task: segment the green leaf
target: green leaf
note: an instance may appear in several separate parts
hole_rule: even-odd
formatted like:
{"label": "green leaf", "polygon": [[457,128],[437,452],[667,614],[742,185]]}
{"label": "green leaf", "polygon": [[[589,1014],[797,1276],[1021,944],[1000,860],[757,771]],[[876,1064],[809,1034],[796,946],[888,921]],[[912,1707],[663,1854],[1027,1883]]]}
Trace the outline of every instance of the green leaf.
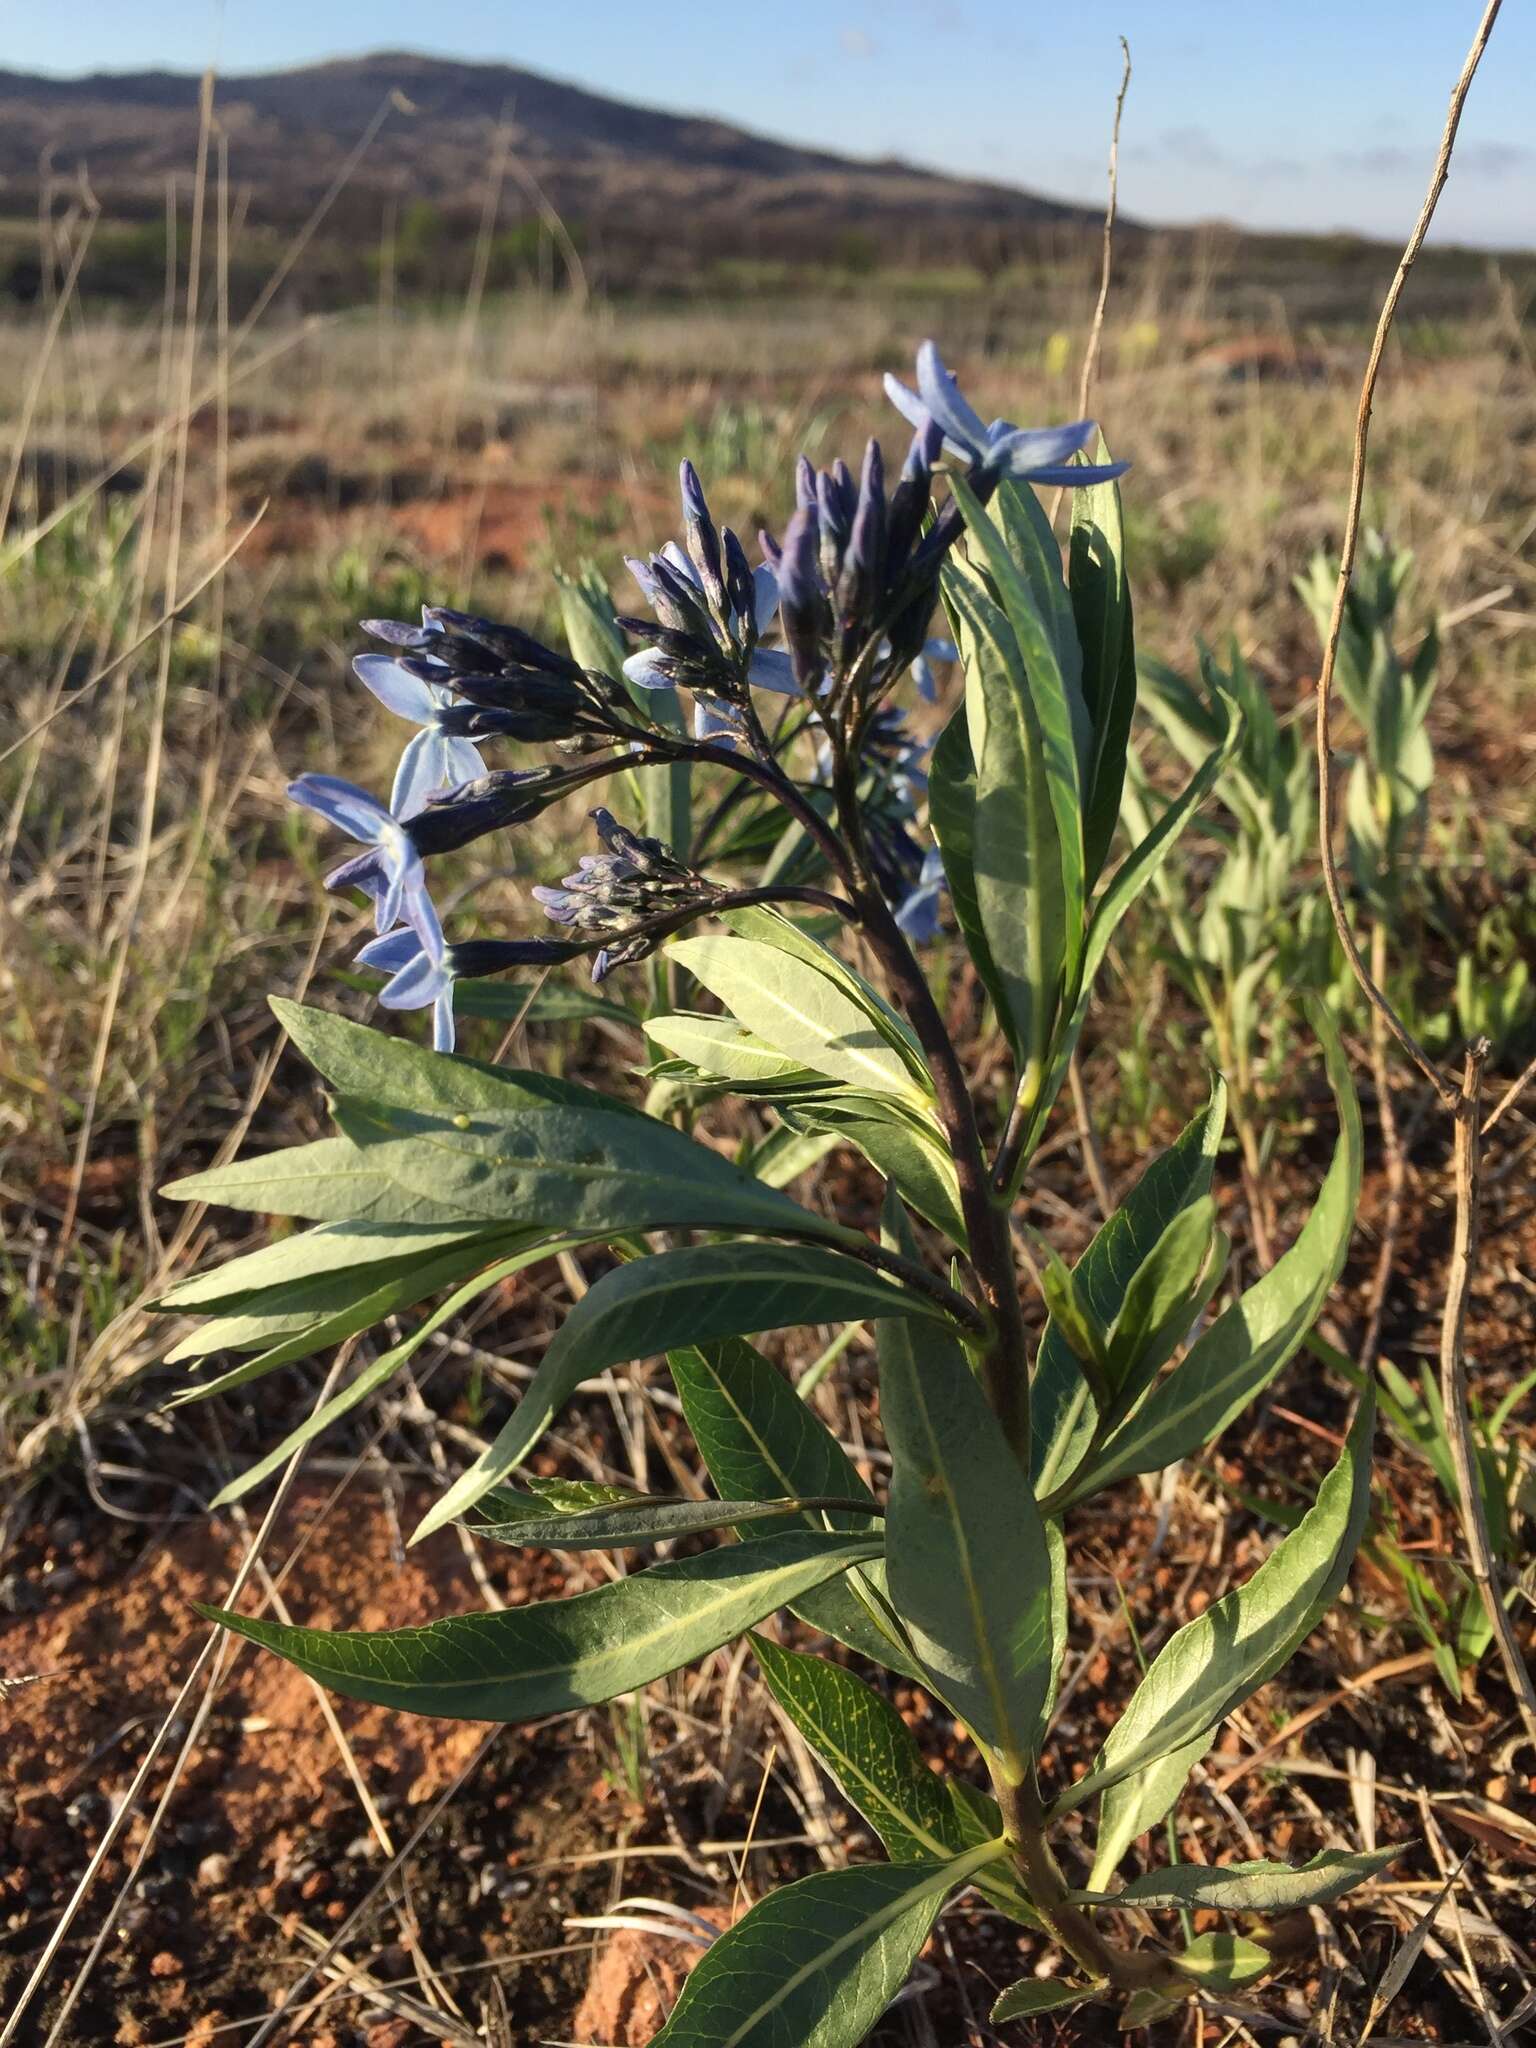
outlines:
{"label": "green leaf", "polygon": [[[1111,1327],[1119,1316],[1130,1282],[1154,1250],[1165,1229],[1185,1208],[1208,1193],[1225,1122],[1227,1098],[1226,1085],[1216,1076],[1206,1108],[1191,1120],[1174,1144],[1151,1163],[1111,1217],[1106,1220],[1074,1268],[1074,1279],[1089,1307],[1104,1327]],[[1086,1451],[1094,1420],[1092,1401],[1073,1354],[1060,1332],[1048,1323],[1038,1357],[1032,1395],[1035,1484],[1042,1496],[1065,1483]]]}
{"label": "green leaf", "polygon": [[214,1204],[236,1209],[321,1222],[374,1222],[381,1225],[458,1223],[462,1232],[463,1221],[449,1210],[397,1185],[366,1150],[342,1136],[281,1149],[178,1179],[160,1189],[167,1199]]}
{"label": "green leaf", "polygon": [[1145,1388],[1188,1334],[1201,1310],[1211,1297],[1225,1267],[1227,1242],[1223,1236],[1218,1246],[1215,1201],[1208,1195],[1199,1198],[1172,1220],[1127,1289],[1125,1300],[1108,1339],[1108,1374],[1113,1387],[1130,1391]]}
{"label": "green leaf", "polygon": [[1165,1468],[1217,1436],[1270,1382],[1300,1346],[1343,1268],[1358,1204],[1363,1150],[1360,1115],[1344,1049],[1336,1027],[1319,1005],[1312,1012],[1322,1040],[1342,1126],[1334,1156],[1315,1205],[1294,1244],[1266,1274],[1204,1332],[1181,1362],[1109,1436],[1098,1454],[1074,1476],[1067,1497],[1069,1503],[1131,1474]]}
{"label": "green leaf", "polygon": [[1142,1987],[1132,1992],[1122,2008],[1119,2019],[1119,2027],[1122,2032],[1147,2027],[1176,2011],[1185,2002],[1184,1998],[1147,1987]]}
{"label": "green leaf", "polygon": [[489,1243],[478,1243],[471,1252],[448,1252],[380,1283],[375,1269],[370,1293],[348,1300],[332,1314],[311,1321],[212,1381],[201,1382],[174,1396],[169,1406],[177,1406],[227,1391],[286,1365],[346,1341],[403,1308],[412,1306],[513,1246],[519,1246],[522,1265],[548,1255],[549,1239],[541,1231],[529,1245],[527,1232],[504,1232]]}
{"label": "green leaf", "polygon": [[1176,1805],[1193,1770],[1214,1743],[1216,1729],[1202,1729],[1191,1740],[1132,1775],[1110,1786],[1101,1799],[1094,1862],[1088,1882],[1091,1890],[1102,1889],[1133,1842],[1159,1824]]}
{"label": "green leaf", "polygon": [[672,943],[667,954],[714,994],[750,1033],[796,1064],[858,1088],[919,1102],[926,1100],[905,1059],[865,1008],[855,1003],[826,974],[771,946],[741,938],[707,935]]}
{"label": "green leaf", "polygon": [[[1116,828],[1137,684],[1131,600],[1125,573],[1125,542],[1119,485],[1113,482],[1073,490],[1069,549],[1070,597],[1083,659],[1083,692],[1092,731],[1090,763],[1085,779],[1084,824],[1086,870],[1090,886],[1104,866]],[[1109,459],[1101,438],[1097,461]]]}
{"label": "green leaf", "polygon": [[467,1523],[474,1534],[505,1545],[575,1551],[640,1546],[773,1518],[834,1508],[846,1511],[852,1504],[846,1499],[766,1502],[698,1500],[686,1497],[629,1496],[621,1502],[599,1504],[576,1512],[553,1507],[537,1495],[501,1488],[482,1504],[487,1518]]}
{"label": "green leaf", "polygon": [[457,1233],[432,1233],[439,1240],[434,1250],[412,1253],[403,1248],[392,1261],[357,1264],[351,1268],[281,1282],[247,1299],[239,1310],[211,1318],[165,1355],[168,1363],[221,1351],[258,1348],[275,1337],[294,1336],[345,1322],[338,1335],[322,1335],[302,1350],[292,1350],[275,1363],[285,1363],[367,1328],[387,1314],[412,1305],[515,1244],[531,1241],[529,1230],[482,1230]]}
{"label": "green leaf", "polygon": [[1216,1992],[1235,1990],[1255,1981],[1274,1967],[1270,1952],[1255,1942],[1227,1933],[1213,1933],[1195,1939],[1180,1955],[1170,1958],[1175,1968],[1198,1982],[1203,1989]]}
{"label": "green leaf", "polygon": [[[667,1360],[691,1432],[715,1487],[723,1497],[769,1500],[839,1496],[876,1505],[855,1468],[831,1434],[778,1369],[744,1341],[671,1350]],[[922,1678],[883,1602],[884,1568],[877,1564],[817,1589],[792,1606],[801,1619],[875,1661],[914,1679]],[[868,1526],[859,1516],[834,1512],[742,1526],[742,1540],[750,1542],[779,1527],[824,1526],[856,1531]]]}
{"label": "green leaf", "polygon": [[565,1401],[582,1382],[618,1364],[668,1351],[679,1344],[742,1336],[790,1322],[841,1322],[889,1316],[935,1317],[940,1313],[924,1298],[894,1285],[843,1255],[816,1247],[749,1242],[702,1245],[640,1258],[607,1273],[573,1306],[548,1346],[533,1381],[494,1441],[424,1516],[411,1540],[415,1542],[464,1513],[529,1453]]}
{"label": "green leaf", "polygon": [[1092,1890],[1070,1894],[1074,1904],[1217,1910],[1270,1916],[1328,1904],[1379,1873],[1404,1851],[1401,1844],[1366,1852],[1323,1851],[1301,1866],[1258,1860],[1220,1866],[1186,1863],[1144,1873],[1115,1893]]}
{"label": "green leaf", "polygon": [[[403,1339],[358,1373],[351,1382],[318,1408],[272,1450],[219,1492],[211,1506],[219,1507],[244,1496],[284,1464],[292,1454],[362,1402],[397,1372],[425,1341],[469,1303],[501,1279],[542,1260],[573,1248],[579,1240],[544,1238],[484,1269],[451,1295]],[[226,1386],[234,1375],[217,1384]]]}
{"label": "green leaf", "polygon": [[163,1311],[259,1309],[273,1290],[332,1275],[351,1275],[365,1268],[387,1266],[494,1235],[490,1230],[478,1231],[458,1226],[335,1223],[289,1235],[175,1283],[151,1307]]}
{"label": "green leaf", "polygon": [[946,1896],[1003,1852],[999,1841],[947,1862],[891,1864],[825,1872],[773,1891],[709,1948],[688,1978],[670,2020],[653,2041],[652,2048],[856,2048],[902,1986]]}
{"label": "green leaf", "polygon": [[938,843],[956,919],[972,961],[1011,1043],[1017,1047],[1017,1033],[1011,1016],[1006,987],[990,949],[978,897],[975,870],[975,827],[977,780],[966,705],[962,704],[952,715],[932,750],[928,790],[930,826]]}
{"label": "green leaf", "polygon": [[[871,1097],[843,1096],[825,1104],[784,1106],[780,1113],[797,1126],[823,1130],[858,1148],[911,1207],[963,1249],[967,1239],[952,1151],[927,1119],[906,1112],[901,1105]],[[861,1116],[857,1110],[867,1104],[873,1113]]]}
{"label": "green leaf", "polygon": [[852,1242],[857,1234],[818,1217],[671,1126],[635,1113],[556,1107],[444,1118],[342,1099],[336,1106],[336,1117],[375,1169],[435,1212],[463,1220],[542,1224],[591,1238],[653,1228],[700,1228],[808,1235]]}
{"label": "green leaf", "polygon": [[1374,1401],[1364,1394],[1339,1460],[1324,1479],[1314,1506],[1245,1584],[1233,1590],[1170,1638],[1153,1662],[1090,1771],[1058,1799],[1054,1812],[1062,1815],[1216,1728],[1231,1712],[1279,1670],[1320,1619],[1346,1581],[1369,1507]]}
{"label": "green leaf", "polygon": [[[866,1011],[883,1036],[901,1053],[921,1091],[930,1092],[926,1058],[910,1024],[873,985],[805,927],[772,906],[760,905],[725,911],[721,920],[739,937],[766,945],[814,969],[830,979],[854,1004]],[[827,919],[827,923],[836,930],[836,919]]]}
{"label": "green leaf", "polygon": [[1003,996],[1000,1015],[1021,1069],[1038,1071],[1047,1059],[1068,951],[1068,915],[1059,838],[1047,787],[1043,738],[1016,644],[1007,620],[961,577],[947,575],[946,587],[965,663],[971,747],[978,768],[970,847],[975,902]]}
{"label": "green leaf", "polygon": [[1018,1782],[1038,1751],[1053,1663],[1052,1569],[1044,1531],[1030,1487],[956,1341],[935,1325],[914,1329],[888,1322],[879,1333],[882,1418],[893,1465],[887,1520],[887,1570],[893,1602],[941,1693]]}
{"label": "green leaf", "polygon": [[874,1828],[893,1861],[908,1862],[963,1853],[968,1844],[943,1779],[928,1768],[915,1739],[893,1706],[858,1677],[821,1657],[790,1651],[766,1638],[754,1636],[753,1647],[769,1690],[828,1770],[844,1796]]}
{"label": "green leaf", "polygon": [[299,1051],[339,1094],[375,1101],[393,1108],[443,1115],[493,1113],[543,1106],[586,1107],[628,1117],[640,1114],[624,1102],[577,1084],[529,1070],[504,1068],[458,1055],[443,1054],[409,1039],[394,1037],[319,1009],[274,996],[269,1005]]}
{"label": "green leaf", "polygon": [[1090,917],[1070,1014],[1055,1034],[1051,1067],[1032,1110],[1015,1177],[1016,1185],[1029,1162],[1063,1082],[1086,1016],[1094,984],[1119,922],[1162,867],[1177,840],[1207,796],[1242,734],[1242,719],[1230,702],[1224,702],[1225,738],[1166,809],[1148,834],[1129,852],[1097,899]]}
{"label": "green leaf", "polygon": [[705,1075],[757,1083],[805,1079],[810,1070],[752,1036],[732,1018],[681,1013],[647,1020],[645,1028],[647,1038]]}
{"label": "green leaf", "polygon": [[1026,1978],[1005,1989],[993,2004],[990,2017],[994,2025],[1068,2009],[1100,1994],[1105,1987],[1105,1979],[1078,1983]]}
{"label": "green leaf", "polygon": [[[1007,542],[963,477],[951,477],[952,490],[992,577],[1022,662],[1023,692],[1031,708],[1030,722],[1039,734],[1046,786],[1059,844],[1059,869],[1066,929],[1066,974],[1074,977],[1083,937],[1086,894],[1080,750],[1087,738],[1087,720],[1082,698],[1080,652],[1066,589],[1062,581],[1060,551],[1048,526],[1040,536],[1044,515],[1027,487],[1013,494]],[[984,814],[989,777],[986,744],[980,754],[982,806]],[[987,730],[990,743],[996,706],[987,704]]]}
{"label": "green leaf", "polygon": [[375,1632],[312,1630],[201,1607],[197,1611],[278,1654],[334,1692],[406,1711],[462,1719],[518,1722],[601,1702],[637,1688],[720,1647],[816,1585],[879,1554],[878,1540],[800,1530],[659,1565],[570,1598],[493,1612],[454,1615],[421,1627]]}

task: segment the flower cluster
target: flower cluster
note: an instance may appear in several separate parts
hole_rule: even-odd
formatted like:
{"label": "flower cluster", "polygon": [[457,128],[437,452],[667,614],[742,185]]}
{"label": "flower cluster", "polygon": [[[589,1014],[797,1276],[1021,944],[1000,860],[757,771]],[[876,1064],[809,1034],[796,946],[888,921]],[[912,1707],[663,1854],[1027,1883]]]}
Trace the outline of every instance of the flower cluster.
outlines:
{"label": "flower cluster", "polygon": [[625,678],[642,689],[688,689],[719,727],[734,733],[753,686],[789,693],[794,683],[785,653],[759,645],[779,607],[778,577],[770,562],[753,569],[736,534],[728,527],[716,528],[693,463],[684,459],[680,471],[685,547],[669,541],[646,561],[627,557],[627,565],[655,618],[624,616],[618,624],[646,646],[624,663]]}
{"label": "flower cluster", "polygon": [[[640,647],[623,662],[623,680],[589,670],[520,629],[442,607],[424,607],[420,623],[364,622],[387,650],[357,657],[355,675],[391,713],[418,728],[401,753],[389,804],[334,776],[303,774],[289,794],[362,844],[325,878],[328,889],[358,888],[374,902],[377,933],[358,961],[388,977],[379,999],[388,1008],[433,1008],[435,1043],[453,1045],[453,984],[466,977],[595,954],[594,976],[647,955],[669,933],[720,901],[732,886],[685,866],[662,841],[629,830],[604,808],[593,813],[603,850],[534,898],[570,936],[448,943],[426,884],[426,860],[533,817],[565,794],[625,767],[688,759],[731,764],[802,823],[819,854],[856,892],[861,876],[885,897],[910,937],[930,936],[937,923],[943,869],[921,830],[926,749],[883,695],[909,670],[924,697],[934,694],[932,662],[954,660],[953,645],[927,639],[944,558],[964,528],[956,500],[933,501],[940,464],[962,465],[975,496],[985,499],[1005,480],[1080,485],[1119,475],[1124,466],[1076,461],[1097,431],[1090,421],[1039,431],[980,421],[929,342],[917,354],[916,392],[887,377],[887,391],[914,429],[900,475],[888,492],[880,443],[869,442],[857,480],[841,461],[819,472],[802,456],[782,547],[766,532],[755,569],[735,532],[715,523],[692,463],[680,465],[683,539],[629,565],[652,613],[616,621]],[[553,747],[568,759],[530,768],[488,769],[481,747],[496,740]],[[646,713],[646,691],[686,691],[695,703],[692,741],[662,708]],[[799,700],[804,714],[766,733],[752,694],[760,688]],[[850,779],[857,792],[857,826],[847,844],[824,823]],[[811,747],[809,778],[797,782],[787,763],[797,743]]]}
{"label": "flower cluster", "polygon": [[661,940],[648,926],[650,922],[716,899],[721,891],[684,863],[659,839],[640,835],[618,821],[609,810],[601,806],[590,813],[605,853],[580,856],[578,868],[557,887],[537,886],[530,892],[553,921],[585,935],[626,934],[621,941],[600,948],[593,962],[593,979],[600,981],[615,967],[647,957]]}

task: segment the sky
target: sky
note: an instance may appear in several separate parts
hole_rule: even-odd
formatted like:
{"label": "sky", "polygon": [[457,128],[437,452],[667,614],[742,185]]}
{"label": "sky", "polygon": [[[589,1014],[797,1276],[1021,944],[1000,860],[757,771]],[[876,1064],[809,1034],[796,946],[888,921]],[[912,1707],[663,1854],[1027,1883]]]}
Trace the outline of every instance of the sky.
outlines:
{"label": "sky", "polygon": [[[657,8],[636,0],[458,0],[435,8],[396,0],[79,0],[62,10],[11,1],[0,61],[13,70],[272,69],[389,47],[508,62],[649,105],[718,116],[759,131],[856,156],[892,156],[1093,203],[1101,201],[1123,33],[1135,66],[1122,129],[1121,208],[1150,223],[1222,218],[1261,228],[1349,229],[1404,239],[1422,200],[1452,86],[1481,13],[1480,0],[1061,0],[776,0],[772,6],[677,0]],[[1514,0],[1502,13],[1467,106],[1453,172],[1437,215],[1437,238],[1494,247],[1536,247],[1536,136],[1528,101],[1536,67],[1536,5]]]}

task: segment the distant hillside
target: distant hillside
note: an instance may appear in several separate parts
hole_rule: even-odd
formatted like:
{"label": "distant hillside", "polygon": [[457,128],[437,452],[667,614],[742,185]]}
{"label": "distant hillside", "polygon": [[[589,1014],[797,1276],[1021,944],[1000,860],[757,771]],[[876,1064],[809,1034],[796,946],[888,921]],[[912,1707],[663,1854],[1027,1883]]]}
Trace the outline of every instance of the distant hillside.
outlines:
{"label": "distant hillside", "polygon": [[[661,279],[724,259],[1007,263],[1047,242],[1074,241],[1097,225],[1097,213],[1001,185],[946,177],[895,161],[861,162],[768,139],[721,122],[627,104],[514,67],[385,52],[277,73],[220,79],[215,100],[234,186],[247,192],[249,221],[278,228],[303,218],[324,194],[388,94],[400,95],[333,216],[334,225],[375,237],[386,217],[428,204],[465,221],[478,209],[502,120],[523,175],[508,178],[498,219],[505,229],[536,220],[540,192],[574,228],[600,274],[632,281],[650,270]],[[83,170],[108,216],[153,221],[161,211],[167,177],[189,180],[196,153],[199,81],[192,75],[156,72],[62,80],[0,71],[0,214],[20,220],[35,206],[41,163],[57,181]]]}

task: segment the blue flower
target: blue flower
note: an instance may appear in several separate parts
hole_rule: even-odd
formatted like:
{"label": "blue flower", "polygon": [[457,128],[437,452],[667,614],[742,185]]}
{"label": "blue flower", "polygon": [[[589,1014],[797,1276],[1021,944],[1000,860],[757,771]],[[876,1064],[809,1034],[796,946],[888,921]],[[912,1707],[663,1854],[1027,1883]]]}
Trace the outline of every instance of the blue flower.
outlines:
{"label": "blue flower", "polygon": [[356,956],[357,964],[386,973],[390,977],[377,999],[384,1008],[404,1010],[432,1007],[434,1050],[452,1053],[456,1042],[453,989],[456,978],[451,949],[444,949],[436,959],[429,953],[415,929],[405,927],[369,941]]}
{"label": "blue flower", "polygon": [[367,854],[350,860],[327,877],[327,887],[359,886],[375,900],[377,931],[384,933],[403,920],[410,925],[434,960],[443,957],[443,936],[440,921],[427,889],[424,863],[402,820],[369,793],[340,778],[308,772],[289,784],[287,793],[293,801],[313,811],[370,849]]}
{"label": "blue flower", "polygon": [[918,944],[929,943],[938,935],[940,902],[947,886],[939,849],[935,846],[927,849],[916,883],[898,906],[896,912],[896,923],[908,939]]}
{"label": "blue flower", "polygon": [[353,669],[359,680],[394,714],[423,728],[408,742],[400,757],[391,794],[390,809],[399,820],[413,816],[433,796],[483,775],[487,766],[473,742],[444,729],[443,715],[459,709],[459,699],[451,684],[452,671],[443,666],[443,681],[428,680],[420,671],[427,665],[418,657],[411,668],[387,655],[365,654],[354,658]]}
{"label": "blue flower", "polygon": [[1124,473],[1130,464],[1079,465],[1068,459],[1086,447],[1097,434],[1096,422],[1085,420],[1047,429],[1021,429],[1002,419],[986,424],[966,401],[930,339],[919,347],[916,366],[918,389],[915,393],[888,373],[884,380],[886,394],[905,418],[920,430],[930,418],[944,435],[944,447],[952,456],[965,460],[985,478],[1074,487],[1112,480]]}
{"label": "blue flower", "polygon": [[933,669],[933,663],[952,664],[958,660],[958,649],[953,641],[943,638],[931,638],[926,643],[912,664],[912,676],[919,695],[923,701],[931,704],[937,702],[938,686]]}

